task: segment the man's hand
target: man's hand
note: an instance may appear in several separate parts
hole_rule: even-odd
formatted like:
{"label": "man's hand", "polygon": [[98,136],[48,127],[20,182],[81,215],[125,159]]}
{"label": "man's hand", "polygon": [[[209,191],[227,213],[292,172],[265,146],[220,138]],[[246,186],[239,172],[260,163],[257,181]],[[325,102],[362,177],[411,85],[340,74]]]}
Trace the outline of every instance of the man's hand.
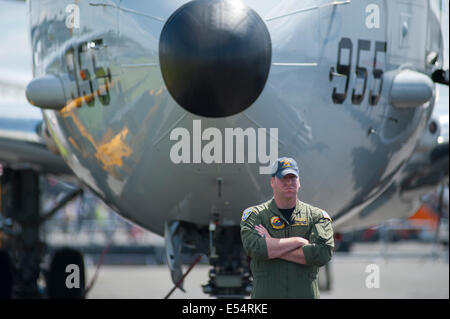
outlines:
{"label": "man's hand", "polygon": [[300,237],[296,237],[300,239],[301,246],[299,247],[302,247],[309,244],[309,240],[305,239],[307,238]]}
{"label": "man's hand", "polygon": [[266,228],[261,225],[257,225],[254,227],[256,231],[257,231],[259,235],[265,238],[272,238],[268,232]]}

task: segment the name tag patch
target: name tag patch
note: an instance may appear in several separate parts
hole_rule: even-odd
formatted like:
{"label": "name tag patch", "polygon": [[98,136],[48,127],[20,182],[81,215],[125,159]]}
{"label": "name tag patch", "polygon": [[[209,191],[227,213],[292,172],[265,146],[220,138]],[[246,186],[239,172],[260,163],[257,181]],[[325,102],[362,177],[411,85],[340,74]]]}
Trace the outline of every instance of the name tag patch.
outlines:
{"label": "name tag patch", "polygon": [[307,218],[297,217],[295,217],[293,221],[293,226],[306,226],[308,225],[308,221]]}

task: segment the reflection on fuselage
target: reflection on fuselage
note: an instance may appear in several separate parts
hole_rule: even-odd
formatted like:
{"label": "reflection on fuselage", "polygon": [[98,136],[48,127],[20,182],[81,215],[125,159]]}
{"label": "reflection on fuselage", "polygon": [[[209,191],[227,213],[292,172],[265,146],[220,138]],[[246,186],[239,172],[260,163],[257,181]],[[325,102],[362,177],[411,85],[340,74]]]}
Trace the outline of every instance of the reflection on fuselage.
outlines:
{"label": "reflection on fuselage", "polygon": [[[158,39],[164,22],[153,17],[166,18],[185,1],[121,2],[115,6],[90,6],[85,3],[78,3],[84,21],[79,29],[62,28],[54,31],[55,41],[60,44],[55,53],[45,52],[47,25],[65,22],[64,3],[59,3],[45,13],[43,2],[31,2],[31,19],[33,44],[41,43],[40,66],[35,69],[37,76],[47,72],[69,72],[78,82],[72,101],[61,111],[47,120],[53,134],[67,153],[66,160],[79,176],[114,208],[126,217],[152,231],[162,235],[165,220],[183,220],[207,226],[213,213],[219,213],[223,222],[237,226],[243,209],[271,197],[269,175],[260,174],[260,163],[238,163],[236,153],[232,163],[174,163],[169,156],[174,143],[170,138],[170,132],[182,127],[192,133],[193,122],[200,119],[203,126],[224,132],[226,128],[263,129],[278,128],[278,154],[295,158],[299,162],[301,183],[300,199],[329,211],[332,217],[340,216],[374,198],[387,188],[414,150],[416,142],[423,132],[432,104],[408,110],[395,110],[389,104],[389,77],[380,82],[380,69],[385,74],[398,68],[399,64],[390,60],[388,54],[391,41],[386,32],[387,21],[379,29],[367,30],[354,25],[364,25],[365,4],[357,2],[314,9],[265,22],[272,40],[273,53],[271,70],[263,92],[253,105],[242,113],[224,118],[202,118],[189,113],[177,105],[165,87],[158,65]],[[248,1],[253,9],[263,17],[273,17],[301,10],[307,3],[289,1]],[[364,78],[356,71],[358,54],[370,77]],[[64,58],[70,42],[74,48],[70,66]],[[99,33],[104,35],[98,49],[83,44],[97,41]],[[330,67],[348,78],[334,77],[330,82]],[[366,48],[359,42],[366,37]],[[405,62],[417,65],[414,59]],[[383,11],[388,4],[380,4]],[[208,141],[200,141],[203,148]],[[107,92],[110,100],[104,100]]]}

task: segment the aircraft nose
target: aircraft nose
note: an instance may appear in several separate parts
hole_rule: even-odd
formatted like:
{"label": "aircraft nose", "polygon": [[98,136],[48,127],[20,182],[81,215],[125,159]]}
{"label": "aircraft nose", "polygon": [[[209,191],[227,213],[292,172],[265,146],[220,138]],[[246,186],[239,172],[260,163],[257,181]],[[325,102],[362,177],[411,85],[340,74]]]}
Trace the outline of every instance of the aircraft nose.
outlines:
{"label": "aircraft nose", "polygon": [[258,14],[239,0],[194,0],[182,6],[171,15],[165,24],[161,33],[159,47],[160,66],[164,81],[171,95],[184,109],[197,115],[208,117],[223,117],[236,114],[248,108],[260,95],[265,85],[271,65],[271,42],[270,35],[264,22]]}

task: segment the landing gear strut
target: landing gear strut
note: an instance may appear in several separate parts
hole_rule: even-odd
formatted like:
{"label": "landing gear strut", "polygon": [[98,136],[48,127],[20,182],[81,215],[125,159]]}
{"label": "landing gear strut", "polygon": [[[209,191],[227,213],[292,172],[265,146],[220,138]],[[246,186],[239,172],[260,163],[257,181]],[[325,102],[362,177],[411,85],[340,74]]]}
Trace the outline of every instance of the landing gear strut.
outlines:
{"label": "landing gear strut", "polygon": [[[0,282],[0,290],[6,293],[11,292],[9,297],[16,298],[34,298],[51,297],[64,298],[74,296],[73,291],[66,289],[67,294],[62,290],[58,290],[58,294],[51,293],[47,295],[39,285],[39,279],[45,277],[47,284],[47,288],[58,279],[54,277],[57,272],[60,276],[61,271],[45,273],[41,266],[43,257],[47,251],[47,246],[41,239],[41,225],[70,200],[79,195],[82,191],[78,190],[67,196],[53,209],[49,213],[40,215],[40,188],[39,173],[29,169],[16,170],[4,168],[0,180],[0,234],[4,238],[0,244],[7,247],[2,254],[2,267],[9,270],[6,278],[12,281]],[[67,253],[57,253],[53,256],[58,256],[58,263],[74,264],[81,269],[84,277],[84,263],[80,253],[76,258],[66,258]],[[84,278],[79,281],[84,285]],[[80,286],[80,290],[84,290],[84,286]],[[55,264],[56,260],[51,263]]]}
{"label": "landing gear strut", "polygon": [[218,226],[217,221],[211,223],[209,227],[210,237],[209,262],[213,267],[209,273],[209,280],[207,284],[202,286],[204,293],[220,298],[243,298],[250,295],[252,288],[250,277],[249,264],[248,259],[243,250],[240,237],[240,226]]}
{"label": "landing gear strut", "polygon": [[[240,237],[240,226],[219,225],[218,216],[215,216],[214,220],[209,226],[209,230],[206,228],[199,228],[192,224],[180,221],[172,221],[167,223],[165,227],[165,232],[166,256],[172,279],[175,286],[183,291],[183,281],[187,274],[183,274],[182,267],[182,248],[193,248],[197,254],[208,255],[209,263],[213,268],[209,272],[209,280],[206,284],[202,286],[204,293],[217,298],[243,298],[250,295],[252,289],[248,258],[243,250]],[[196,259],[187,272],[200,260]],[[209,235],[209,241],[205,240]],[[170,296],[171,292],[166,297]]]}

